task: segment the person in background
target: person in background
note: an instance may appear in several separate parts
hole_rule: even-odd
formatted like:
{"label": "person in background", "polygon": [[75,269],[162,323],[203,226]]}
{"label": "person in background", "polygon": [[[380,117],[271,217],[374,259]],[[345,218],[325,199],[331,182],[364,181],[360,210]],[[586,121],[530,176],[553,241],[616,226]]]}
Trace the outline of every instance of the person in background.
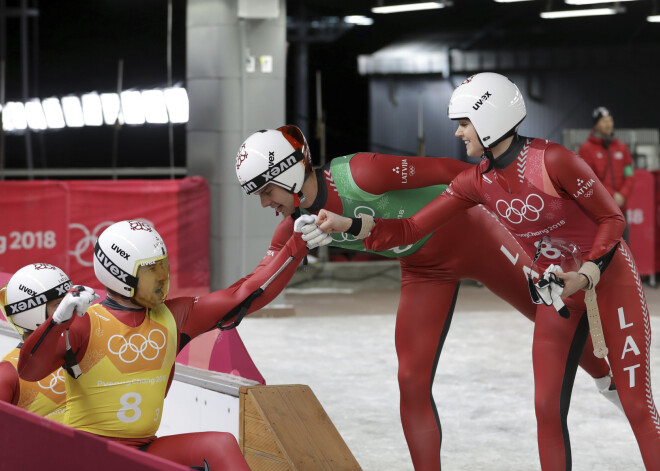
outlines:
{"label": "person in background", "polygon": [[614,135],[614,121],[610,111],[601,105],[592,111],[593,127],[588,138],[580,147],[578,153],[593,170],[620,208],[626,218],[626,226],[623,237],[629,243],[629,227],[627,223],[626,204],[632,192],[634,183],[634,172],[632,158],[628,147]]}
{"label": "person in background", "polygon": [[70,279],[60,268],[44,263],[35,263],[26,266],[17,271],[0,291],[0,306],[7,320],[23,339],[18,346],[4,356],[0,364],[0,401],[4,401],[61,423],[64,417],[66,394],[64,379],[65,370],[60,367],[45,378],[35,382],[26,381],[20,378],[17,371],[20,351],[24,341],[30,337],[36,329],[52,315],[72,286]]}

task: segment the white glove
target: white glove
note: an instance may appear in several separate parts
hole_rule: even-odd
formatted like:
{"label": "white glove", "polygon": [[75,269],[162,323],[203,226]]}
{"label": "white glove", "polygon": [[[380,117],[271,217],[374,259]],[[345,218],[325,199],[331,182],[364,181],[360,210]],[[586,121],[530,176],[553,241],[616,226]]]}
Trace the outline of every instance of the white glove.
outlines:
{"label": "white glove", "polygon": [[302,239],[307,242],[307,248],[311,250],[316,247],[328,245],[332,242],[332,235],[325,233],[319,229],[316,223],[317,217],[316,215],[309,215],[305,214],[300,216],[294,223],[294,231],[297,232],[302,233]]}
{"label": "white glove", "polygon": [[78,285],[71,288],[62,300],[53,315],[53,322],[58,324],[66,322],[73,316],[74,310],[78,316],[82,316],[99,297],[92,288]]}
{"label": "white glove", "polygon": [[536,283],[537,293],[545,305],[549,306],[553,305],[562,316],[563,317],[568,317],[568,312],[561,297],[564,288],[564,284],[562,280],[556,277],[555,273],[564,273],[559,265],[550,265],[545,271],[540,280]]}

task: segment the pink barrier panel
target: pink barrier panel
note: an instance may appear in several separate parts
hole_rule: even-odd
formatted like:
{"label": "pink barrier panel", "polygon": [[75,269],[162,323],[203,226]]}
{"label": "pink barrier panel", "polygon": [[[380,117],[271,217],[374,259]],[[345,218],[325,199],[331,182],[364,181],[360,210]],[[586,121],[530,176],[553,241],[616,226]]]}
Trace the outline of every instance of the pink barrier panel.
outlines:
{"label": "pink barrier panel", "polygon": [[153,224],[165,240],[170,257],[171,275],[171,296],[206,294],[209,289],[209,194],[207,182],[201,176],[177,180],[124,180],[0,182],[0,216],[3,223],[0,227],[0,271],[12,273],[24,265],[34,262],[45,262],[61,267],[75,283],[100,288],[92,269],[94,243],[101,232],[115,222],[127,219],[140,219]]}
{"label": "pink barrier panel", "polygon": [[265,380],[252,360],[241,339],[237,330],[222,331],[215,329],[196,338],[183,348],[177,357],[177,363],[195,367],[201,369],[225,373],[256,381],[265,385]]}
{"label": "pink barrier panel", "polygon": [[0,470],[43,470],[54,471],[65,470],[126,471],[130,470],[177,471],[189,470],[190,468],[87,433],[73,429],[6,403],[0,402],[0,424],[2,424],[3,435],[0,441]]}
{"label": "pink barrier panel", "polygon": [[629,234],[629,241],[640,275],[646,276],[656,274],[655,262],[656,252],[655,223],[656,219],[655,186],[655,177],[651,172],[641,169],[636,169],[634,187],[627,204],[627,218],[630,229]]}

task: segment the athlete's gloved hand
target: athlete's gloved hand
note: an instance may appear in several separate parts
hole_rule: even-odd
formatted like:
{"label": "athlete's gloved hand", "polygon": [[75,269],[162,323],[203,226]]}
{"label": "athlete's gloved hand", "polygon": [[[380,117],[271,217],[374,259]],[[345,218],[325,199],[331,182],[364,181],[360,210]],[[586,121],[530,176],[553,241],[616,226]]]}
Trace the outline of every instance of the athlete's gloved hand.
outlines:
{"label": "athlete's gloved hand", "polygon": [[78,316],[82,316],[99,296],[96,294],[92,288],[78,285],[71,288],[62,300],[53,315],[53,323],[63,323],[71,319],[75,310]]}
{"label": "athlete's gloved hand", "polygon": [[316,223],[317,217],[316,215],[309,215],[305,214],[297,218],[294,224],[294,231],[297,232],[302,233],[302,239],[307,242],[307,246],[310,250],[317,247],[327,245],[332,242],[332,235],[325,233],[319,229]]}
{"label": "athlete's gloved hand", "polygon": [[561,267],[556,265],[550,265],[545,271],[541,278],[536,284],[537,292],[544,304],[548,306],[553,305],[562,317],[568,318],[569,314],[568,310],[565,306],[561,297],[564,288],[564,284],[563,280],[557,277],[555,273],[563,273]]}

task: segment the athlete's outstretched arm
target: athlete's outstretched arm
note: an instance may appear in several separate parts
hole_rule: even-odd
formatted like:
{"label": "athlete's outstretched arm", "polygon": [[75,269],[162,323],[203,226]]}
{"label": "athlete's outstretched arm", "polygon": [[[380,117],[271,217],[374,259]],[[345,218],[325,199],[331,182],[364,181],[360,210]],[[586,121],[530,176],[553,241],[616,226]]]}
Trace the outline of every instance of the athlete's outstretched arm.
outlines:
{"label": "athlete's outstretched arm", "polygon": [[16,369],[14,368],[13,364],[7,361],[2,361],[0,364],[0,401],[7,402],[17,405],[20,394],[20,384]]}
{"label": "athlete's outstretched arm", "polygon": [[371,153],[358,153],[351,158],[350,165],[351,173],[356,184],[363,190],[373,194],[382,194],[389,191],[426,187],[431,185],[448,184],[461,172],[474,166],[466,162],[451,158],[443,157],[408,157]]}
{"label": "athlete's outstretched arm", "polygon": [[[197,298],[180,298],[168,304],[174,315],[180,331],[191,338],[195,337],[214,328],[217,324],[221,320],[256,290],[265,284],[283,265],[287,264],[285,268],[279,273],[275,277],[260,296],[256,297],[250,306],[248,314],[263,307],[270,302],[282,291],[293,275],[298,265],[309,251],[299,233],[294,233],[276,254],[272,249],[277,247],[277,233],[266,256],[254,271],[228,288]],[[187,303],[187,307],[180,304]]]}
{"label": "athlete's outstretched arm", "polygon": [[[396,219],[389,219],[375,218],[375,224],[369,231],[369,235],[362,239],[367,250],[381,251],[396,247],[412,244],[446,224],[457,211],[465,210],[479,203],[479,198],[472,182],[477,174],[479,168],[473,167],[463,172],[456,177],[446,191],[437,197],[410,218]],[[351,232],[354,219],[345,218],[321,209],[317,223],[323,232],[348,232],[356,236],[359,231]]]}

